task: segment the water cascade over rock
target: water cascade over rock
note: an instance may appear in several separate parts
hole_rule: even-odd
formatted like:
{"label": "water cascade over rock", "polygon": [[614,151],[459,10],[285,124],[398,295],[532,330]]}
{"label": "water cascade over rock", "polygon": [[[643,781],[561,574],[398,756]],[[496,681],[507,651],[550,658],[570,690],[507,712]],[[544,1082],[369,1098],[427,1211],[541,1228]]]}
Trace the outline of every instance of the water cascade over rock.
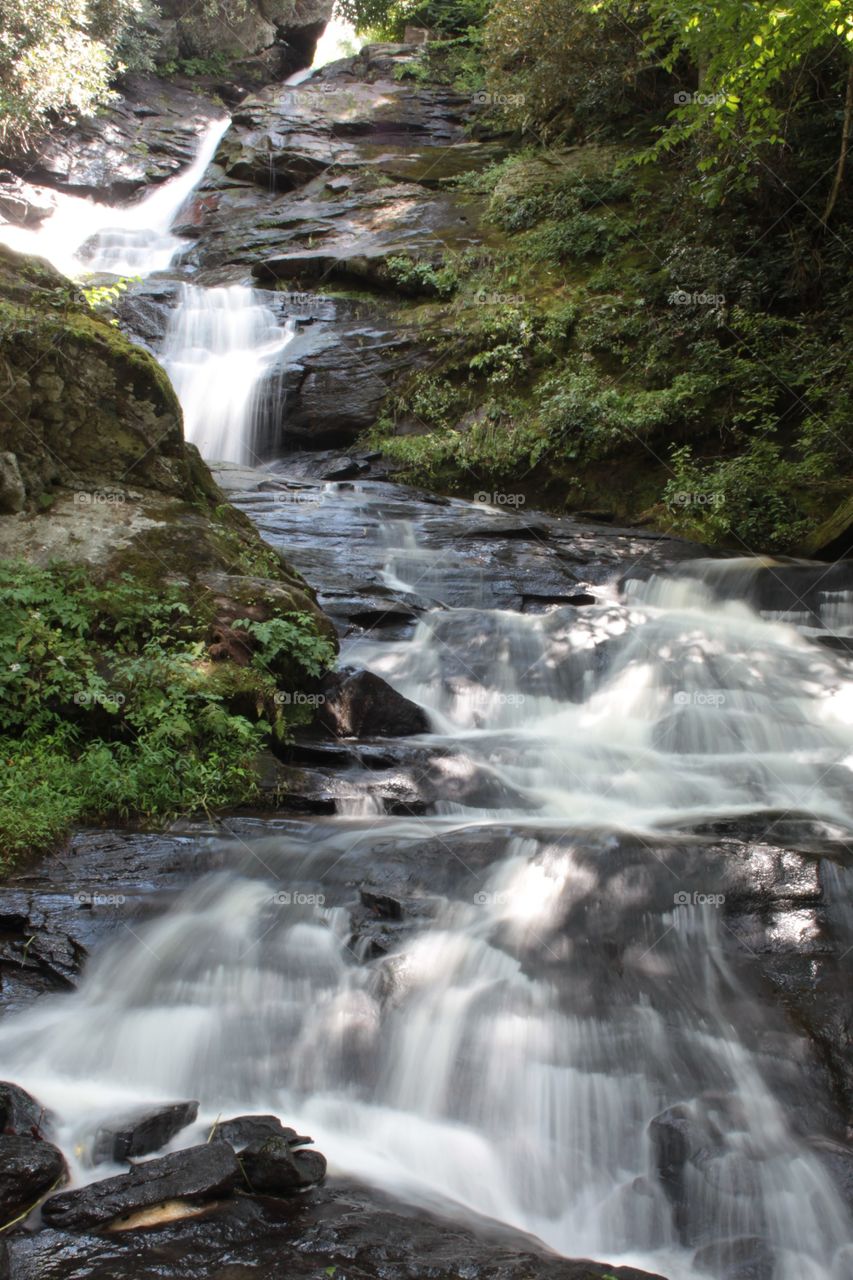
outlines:
{"label": "water cascade over rock", "polygon": [[[851,876],[853,724],[853,571],[800,562],[709,562],[701,549],[651,534],[417,494],[381,480],[316,479],[323,462],[308,462],[299,480],[288,456],[260,471],[225,467],[220,478],[266,538],[313,582],[342,636],[343,690],[395,690],[405,725],[331,705],[271,768],[280,817],[237,816],[136,843],[130,872],[126,845],[103,833],[8,890],[7,916],[24,935],[36,910],[90,958],[76,991],[46,998],[0,1022],[0,1076],[19,1081],[52,1112],[53,1138],[80,1184],[101,1176],[85,1155],[118,1115],[199,1100],[164,1161],[203,1166],[197,1199],[238,1185],[232,1154],[204,1148],[222,1116],[254,1111],[316,1135],[334,1178],[351,1178],[433,1214],[506,1231],[470,1268],[482,1278],[636,1275],[635,1266],[674,1280],[848,1280],[853,1276],[845,1104],[853,1085],[844,1057],[844,994],[853,955]],[[251,465],[300,327],[252,289],[221,209],[180,271],[159,354],[181,398],[187,435],[209,459]],[[322,138],[350,108],[357,118],[337,146],[345,193],[357,184],[367,109],[393,112],[381,161],[389,180],[368,193],[373,238],[349,252],[292,243],[284,215],[250,266],[256,280],[384,280],[388,258],[410,243],[426,180],[424,157],[409,145],[423,125],[423,105],[373,79],[317,114]],[[317,138],[279,127],[288,103],[278,88],[250,105],[217,154],[234,185],[217,189],[252,221],[260,194],[258,129],[282,144],[268,155],[266,199],[314,202],[320,188],[291,197],[288,186],[328,182]],[[293,1275],[348,1273],[347,1227],[311,1273],[324,1221],[388,1222],[386,1200],[361,1201],[346,1183],[338,1201],[301,1201],[312,1240],[293,1252]],[[90,258],[103,270],[157,271],[173,261],[171,219],[143,221],[119,235],[100,230]],[[266,1267],[277,1224],[238,1199],[197,1229],[202,1250],[219,1229],[228,1237],[214,1261]],[[113,1220],[127,1181],[113,1194],[66,1192],[44,1219],[70,1231]],[[85,1240],[83,1276],[99,1280],[135,1257],[133,1231]],[[360,1276],[418,1274],[389,1232],[357,1254]],[[26,1280],[72,1247],[60,1232],[12,1241]],[[427,109],[454,165],[466,147],[450,102],[435,94]],[[188,1277],[193,1236],[164,1236],[163,1276]],[[107,926],[72,906],[80,887],[120,898]],[[288,1149],[279,1152],[297,1188],[317,1180],[321,1156]],[[459,1244],[453,1260],[435,1254],[439,1278],[462,1275],[471,1258]],[[261,1192],[276,1160],[248,1144]],[[350,217],[327,190],[316,220]],[[403,55],[394,47],[377,55],[376,78]]]}

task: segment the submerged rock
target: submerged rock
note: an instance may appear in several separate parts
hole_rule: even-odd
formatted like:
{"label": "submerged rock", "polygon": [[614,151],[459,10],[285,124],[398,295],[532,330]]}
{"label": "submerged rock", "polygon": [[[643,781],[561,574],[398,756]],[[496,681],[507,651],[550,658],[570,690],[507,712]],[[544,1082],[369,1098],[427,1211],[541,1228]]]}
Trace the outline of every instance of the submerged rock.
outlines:
{"label": "submerged rock", "polygon": [[199,1104],[194,1100],[140,1111],[109,1121],[101,1126],[96,1135],[92,1160],[97,1163],[111,1161],[119,1163],[128,1158],[146,1155],[161,1149],[173,1136],[196,1119]]}
{"label": "submerged rock", "polygon": [[172,1200],[208,1201],[231,1192],[241,1181],[240,1167],[233,1149],[227,1143],[212,1143],[194,1147],[134,1166],[130,1172],[51,1197],[42,1208],[44,1223],[67,1230],[79,1231],[101,1226],[132,1213]]}

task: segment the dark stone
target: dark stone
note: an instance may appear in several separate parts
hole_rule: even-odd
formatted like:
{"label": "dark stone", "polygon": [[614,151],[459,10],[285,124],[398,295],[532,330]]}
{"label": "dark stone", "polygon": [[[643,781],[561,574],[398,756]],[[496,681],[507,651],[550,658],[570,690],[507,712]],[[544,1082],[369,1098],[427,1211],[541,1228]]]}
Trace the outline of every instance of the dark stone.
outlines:
{"label": "dark stone", "polygon": [[199,1104],[195,1101],[177,1103],[140,1111],[109,1121],[100,1127],[96,1135],[93,1154],[94,1164],[110,1161],[119,1163],[129,1158],[143,1156],[159,1150],[177,1133],[196,1119]]}
{"label": "dark stone", "polygon": [[344,668],[327,679],[323,687],[324,701],[318,712],[318,721],[326,729],[340,737],[387,737],[406,736],[429,733],[430,727],[426,711],[395,690],[380,677],[371,672]]}
{"label": "dark stone", "polygon": [[314,1141],[309,1137],[299,1135],[294,1129],[283,1126],[278,1117],[271,1115],[244,1115],[218,1123],[213,1132],[211,1141],[223,1141],[228,1143],[238,1152],[251,1145],[262,1143],[270,1139],[284,1140],[291,1149],[310,1144]]}
{"label": "dark stone", "polygon": [[49,1225],[66,1230],[79,1231],[102,1225],[167,1200],[186,1200],[202,1202],[230,1193],[241,1181],[240,1167],[233,1149],[226,1143],[211,1143],[194,1147],[134,1166],[128,1173],[51,1197],[42,1207],[43,1220]]}
{"label": "dark stone", "polygon": [[306,1150],[294,1150],[286,1138],[272,1136],[263,1140],[252,1143],[241,1152],[240,1161],[246,1178],[253,1192],[272,1195],[292,1195],[321,1182],[326,1174],[326,1160],[320,1152]]}
{"label": "dark stone", "polygon": [[123,94],[110,105],[68,127],[54,128],[28,155],[7,159],[9,167],[24,174],[33,182],[80,195],[93,195],[109,203],[127,199],[145,186],[167,180],[191,164],[198,149],[199,136],[214,119],[223,115],[221,106],[174,83],[151,76],[135,74],[123,77]]}
{"label": "dark stone", "polygon": [[51,1144],[32,1137],[9,1136],[0,1134],[0,1226],[7,1224],[31,1208],[66,1172],[65,1162],[61,1152]]}
{"label": "dark stone", "polygon": [[43,1131],[50,1119],[50,1115],[40,1103],[21,1087],[9,1082],[0,1082],[0,1129],[3,1135],[11,1135],[41,1139],[44,1135]]}
{"label": "dark stone", "polygon": [[455,1280],[462,1275],[492,1280],[662,1280],[633,1268],[563,1258],[547,1251],[534,1238],[478,1218],[470,1226],[444,1220],[375,1191],[335,1179],[318,1188],[309,1196],[255,1199],[241,1195],[198,1217],[161,1223],[155,1233],[138,1230],[76,1236],[52,1229],[11,1239],[15,1280],[141,1280],[142,1276],[166,1280],[207,1280],[255,1276],[268,1280],[314,1280],[332,1273],[348,1280]]}
{"label": "dark stone", "polygon": [[362,903],[373,911],[379,917],[386,920],[401,921],[404,916],[403,906],[399,901],[389,895],[376,892],[363,888],[359,891]]}

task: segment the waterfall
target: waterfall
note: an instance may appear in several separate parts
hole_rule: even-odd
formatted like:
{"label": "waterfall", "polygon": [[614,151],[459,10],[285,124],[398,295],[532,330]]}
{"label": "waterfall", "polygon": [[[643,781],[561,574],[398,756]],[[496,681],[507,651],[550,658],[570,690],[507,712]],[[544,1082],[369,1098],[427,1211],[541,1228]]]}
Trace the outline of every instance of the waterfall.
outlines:
{"label": "waterfall", "polygon": [[55,211],[38,229],[0,226],[0,240],[14,250],[46,258],[60,271],[74,279],[86,273],[107,273],[119,276],[145,276],[168,268],[185,242],[169,232],[175,217],[203,177],[230,122],[227,116],[211,123],[200,139],[198,153],[192,164],[174,178],[155,187],[140,201],[116,206],[57,192]]}
{"label": "waterfall", "polygon": [[[559,1252],[648,1268],[675,1280],[727,1279],[739,1249],[759,1247],[758,1274],[771,1280],[850,1280],[851,1220],[828,1172],[790,1120],[811,1086],[794,1039],[739,967],[715,894],[713,849],[684,833],[701,820],[794,811],[849,833],[853,828],[849,775],[853,738],[848,662],[736,599],[714,600],[699,563],[674,578],[603,591],[597,606],[532,615],[489,609],[475,603],[428,611],[409,640],[359,641],[346,653],[428,708],[436,732],[428,738],[448,792],[424,818],[379,813],[367,781],[331,816],[263,834],[212,838],[224,869],[193,884],[169,911],[101,953],[76,994],[48,1001],[0,1026],[0,1074],[20,1081],[57,1112],[78,1179],[93,1177],[84,1156],[100,1118],[135,1101],[195,1097],[203,1104],[196,1141],[219,1113],[271,1110],[314,1135],[336,1171],[359,1177],[420,1204],[461,1206],[531,1232]],[[353,941],[352,891],[391,851],[401,860],[416,918],[400,941],[370,961]],[[386,524],[385,579],[403,589],[444,596],[452,570],[441,553],[414,550],[407,526]],[[661,1184],[653,1131],[672,1107],[695,1144],[678,1195]],[[833,928],[852,943],[841,873],[826,877]],[[499,797],[453,798],[453,780],[482,777]],[[417,888],[430,847],[439,850],[440,886]],[[209,306],[228,325],[239,312],[224,290]]]}
{"label": "waterfall", "polygon": [[296,330],[293,320],[281,323],[270,307],[260,302],[254,290],[240,285],[206,288],[184,284],[173,312],[160,356],[183,406],[185,438],[198,446],[205,459],[253,465],[258,463],[258,430],[267,405],[264,392]]}

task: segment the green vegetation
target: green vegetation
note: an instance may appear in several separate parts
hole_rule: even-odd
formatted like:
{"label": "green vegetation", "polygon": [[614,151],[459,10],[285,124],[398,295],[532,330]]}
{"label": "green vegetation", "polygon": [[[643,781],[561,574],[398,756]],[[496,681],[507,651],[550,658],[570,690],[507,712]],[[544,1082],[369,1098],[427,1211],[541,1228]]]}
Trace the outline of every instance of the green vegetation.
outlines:
{"label": "green vegetation", "polygon": [[153,49],[145,24],[150,12],[147,0],[55,0],[51,3],[32,3],[28,0],[4,0],[0,17],[0,145],[10,150],[25,145],[48,127],[51,121],[90,114],[101,104],[110,100],[112,80],[126,67],[150,67]]}
{"label": "green vegetation", "polygon": [[432,290],[432,312],[420,303],[417,324],[435,334],[436,362],[397,390],[370,439],[404,467],[404,475],[465,493],[496,484],[557,507],[595,506],[742,549],[794,551],[850,494],[849,349],[853,302],[847,286],[849,233],[853,217],[845,161],[853,136],[853,17],[840,0],[799,0],[779,10],[760,5],[576,0],[495,0],[475,33],[461,4],[451,24],[439,4],[371,6],[371,20],[399,31],[402,17],[437,34],[415,75],[451,79],[465,91],[481,76],[474,134],[503,129],[508,158],[460,181],[460,199],[484,202],[488,249],[428,268],[454,278],[453,290]]}
{"label": "green vegetation", "polygon": [[231,631],[245,645],[246,663],[213,660],[209,651],[211,617],[200,599],[188,604],[185,589],[144,585],[128,574],[97,584],[80,568],[58,565],[46,569],[0,560],[0,759],[0,826],[5,838],[3,857],[7,865],[24,852],[56,841],[74,823],[132,818],[158,822],[176,815],[249,800],[258,792],[253,759],[267,740],[285,740],[291,726],[308,714],[301,703],[280,694],[321,674],[334,661],[334,650],[307,614],[292,613],[261,622],[234,622]]}

